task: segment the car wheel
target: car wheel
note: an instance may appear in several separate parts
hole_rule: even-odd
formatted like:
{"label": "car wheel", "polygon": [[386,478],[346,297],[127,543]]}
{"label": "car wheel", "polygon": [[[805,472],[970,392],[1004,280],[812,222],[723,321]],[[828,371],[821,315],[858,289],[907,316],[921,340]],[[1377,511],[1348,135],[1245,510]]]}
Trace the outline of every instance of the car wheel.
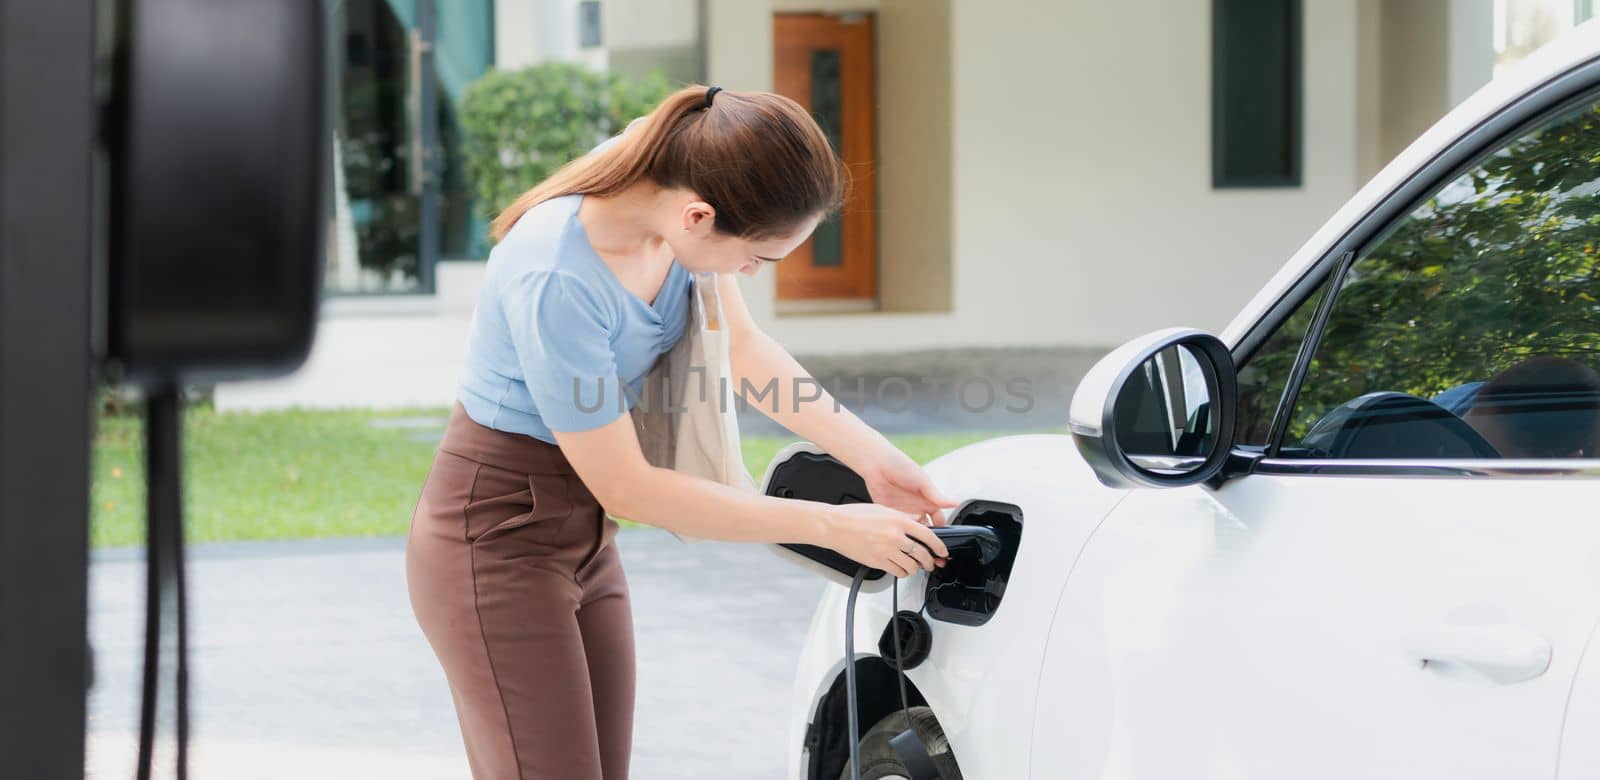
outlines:
{"label": "car wheel", "polygon": [[[908,780],[910,775],[890,745],[890,740],[907,729],[907,712],[896,710],[875,724],[864,734],[859,747],[862,780]],[[963,780],[946,737],[929,707],[920,706],[909,708],[909,722],[928,750],[942,780]],[[852,780],[848,762],[840,775],[840,780]]]}

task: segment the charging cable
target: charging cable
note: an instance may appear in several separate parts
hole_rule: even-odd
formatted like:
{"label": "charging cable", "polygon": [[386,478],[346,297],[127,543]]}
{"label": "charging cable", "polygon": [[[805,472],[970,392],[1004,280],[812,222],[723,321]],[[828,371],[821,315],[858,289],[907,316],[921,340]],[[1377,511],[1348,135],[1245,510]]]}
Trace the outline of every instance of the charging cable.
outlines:
{"label": "charging cable", "polygon": [[[176,767],[176,780],[187,780],[188,693],[187,638],[181,498],[181,404],[179,387],[168,384],[151,393],[146,402],[147,543],[146,548],[147,575],[145,637],[139,751],[137,767],[137,780],[147,780],[151,777],[161,661],[162,654],[176,650],[174,687]],[[175,647],[162,618],[167,612],[175,614]]]}
{"label": "charging cable", "polygon": [[[852,780],[860,780],[860,738],[854,646],[854,620],[856,599],[869,568],[861,565],[853,578],[847,601],[845,647],[850,763]],[[900,641],[898,626],[899,621],[892,616],[899,611],[898,588],[899,577],[893,577],[893,600],[890,624],[893,633],[899,691],[907,729],[912,728],[905,682],[905,667],[902,655],[903,647]],[[914,771],[914,775],[922,775]]]}
{"label": "charging cable", "polygon": [[850,587],[847,603],[845,634],[845,663],[846,669],[850,764],[852,780],[861,780],[860,772],[858,706],[853,637],[854,631],[855,601],[869,568],[861,565],[857,571]]}
{"label": "charging cable", "polygon": [[899,627],[900,622],[897,618],[899,611],[898,586],[898,578],[891,585],[893,594],[890,625],[893,638],[899,691],[907,729],[911,728],[908,699],[906,694],[905,675],[905,666],[903,656],[904,647],[900,640]]}

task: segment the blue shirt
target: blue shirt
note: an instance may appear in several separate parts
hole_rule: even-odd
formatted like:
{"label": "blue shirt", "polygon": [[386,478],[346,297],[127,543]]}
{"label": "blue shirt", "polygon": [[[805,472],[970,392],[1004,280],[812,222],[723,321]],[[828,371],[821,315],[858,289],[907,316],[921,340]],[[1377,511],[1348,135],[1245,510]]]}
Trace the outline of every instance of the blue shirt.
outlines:
{"label": "blue shirt", "polygon": [[594,250],[577,215],[582,195],[568,195],[541,202],[522,215],[490,253],[471,324],[466,362],[461,374],[458,397],[469,417],[482,425],[555,443],[552,431],[572,432],[593,429],[622,416],[640,396],[644,378],[659,355],[670,349],[685,330],[692,275],[674,260],[654,302],[649,304],[626,289]]}

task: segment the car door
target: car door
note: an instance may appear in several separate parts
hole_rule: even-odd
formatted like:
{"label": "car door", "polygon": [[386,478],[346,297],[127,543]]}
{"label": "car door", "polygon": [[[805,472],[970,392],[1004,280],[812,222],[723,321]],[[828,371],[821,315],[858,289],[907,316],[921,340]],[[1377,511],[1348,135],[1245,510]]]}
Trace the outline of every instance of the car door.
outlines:
{"label": "car door", "polygon": [[1061,596],[1042,674],[1031,776],[1146,778],[1515,778],[1555,776],[1562,722],[1580,659],[1600,613],[1600,284],[1600,108],[1592,95],[1555,106],[1492,143],[1469,164],[1448,172],[1323,264],[1324,277],[1239,371],[1237,466],[1225,481],[1185,488],[1133,490],[1107,517],[1082,553]]}

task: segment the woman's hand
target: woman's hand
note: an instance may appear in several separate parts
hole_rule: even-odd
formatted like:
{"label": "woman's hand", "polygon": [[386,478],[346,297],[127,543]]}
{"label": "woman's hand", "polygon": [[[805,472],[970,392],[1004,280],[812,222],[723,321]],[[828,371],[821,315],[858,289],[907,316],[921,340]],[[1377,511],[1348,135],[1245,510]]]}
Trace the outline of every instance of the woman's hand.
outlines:
{"label": "woman's hand", "polygon": [[911,515],[876,504],[857,503],[840,505],[825,505],[823,509],[826,529],[825,545],[864,565],[884,570],[900,578],[908,577],[917,569],[931,570],[942,565],[949,552],[942,541],[915,515]]}
{"label": "woman's hand", "polygon": [[928,515],[932,525],[948,525],[940,509],[955,507],[956,503],[937,489],[922,468],[896,447],[888,445],[860,471],[874,503],[919,516]]}

